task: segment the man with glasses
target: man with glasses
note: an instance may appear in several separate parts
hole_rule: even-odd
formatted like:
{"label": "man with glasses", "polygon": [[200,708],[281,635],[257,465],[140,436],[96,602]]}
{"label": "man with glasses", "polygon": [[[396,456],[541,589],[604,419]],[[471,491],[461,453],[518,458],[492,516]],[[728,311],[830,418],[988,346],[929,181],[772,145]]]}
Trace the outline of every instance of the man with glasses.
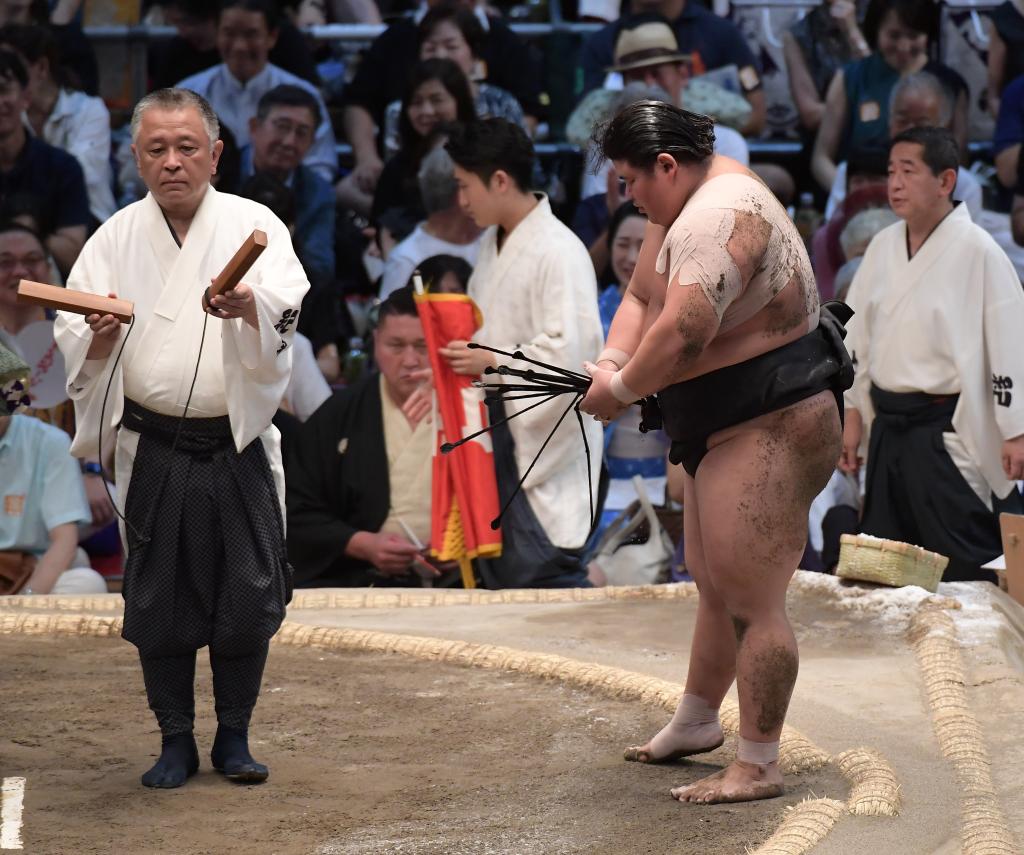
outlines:
{"label": "man with glasses", "polygon": [[314,96],[299,86],[285,84],[273,88],[260,98],[255,116],[249,120],[251,144],[241,149],[242,177],[263,173],[270,174],[292,190],[295,204],[294,238],[297,244],[297,253],[311,281],[318,284],[333,281],[335,269],[334,242],[335,213],[333,187],[313,170],[302,163],[313,145],[317,128],[321,120],[320,108]]}

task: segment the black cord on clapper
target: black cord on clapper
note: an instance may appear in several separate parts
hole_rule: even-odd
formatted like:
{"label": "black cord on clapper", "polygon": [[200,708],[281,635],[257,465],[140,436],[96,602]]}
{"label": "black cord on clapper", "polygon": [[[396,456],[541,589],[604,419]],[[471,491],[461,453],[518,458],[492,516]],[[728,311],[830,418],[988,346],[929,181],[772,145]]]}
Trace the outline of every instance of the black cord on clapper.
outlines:
{"label": "black cord on clapper", "polygon": [[[125,524],[126,533],[134,536],[138,545],[150,542],[149,531],[155,508],[155,503],[150,508],[147,515],[143,534],[138,531],[119,509],[109,488],[106,473],[103,469],[103,444],[102,437],[105,420],[105,410],[111,386],[117,367],[130,335],[135,326],[136,319],[133,314],[126,333],[119,348],[111,369],[101,406],[98,441],[99,447],[99,463],[101,470],[100,476],[104,484],[105,491],[110,499],[116,514]],[[171,456],[175,451],[188,410],[198,375],[209,314],[204,311],[204,321],[194,374],[185,404],[171,448]],[[165,483],[169,473],[169,469],[164,474]],[[115,449],[115,469],[116,467],[116,447]],[[158,494],[162,493],[163,485]],[[127,546],[131,548],[130,542]]]}
{"label": "black cord on clapper", "polygon": [[440,450],[445,454],[511,420],[562,395],[573,395],[572,400],[562,413],[542,444],[533,460],[500,511],[498,517],[491,522],[492,529],[496,529],[554,435],[570,412],[574,409],[580,429],[586,456],[591,530],[596,524],[591,466],[591,452],[579,406],[589,390],[592,380],[588,376],[529,358],[519,350],[511,353],[473,342],[466,345],[471,349],[480,349],[544,369],[546,374],[530,369],[516,369],[506,365],[486,368],[484,375],[498,375],[515,377],[525,382],[518,383],[491,383],[481,380],[474,381],[473,385],[487,390],[487,400],[513,401],[539,399],[533,403],[454,443],[444,443]]}

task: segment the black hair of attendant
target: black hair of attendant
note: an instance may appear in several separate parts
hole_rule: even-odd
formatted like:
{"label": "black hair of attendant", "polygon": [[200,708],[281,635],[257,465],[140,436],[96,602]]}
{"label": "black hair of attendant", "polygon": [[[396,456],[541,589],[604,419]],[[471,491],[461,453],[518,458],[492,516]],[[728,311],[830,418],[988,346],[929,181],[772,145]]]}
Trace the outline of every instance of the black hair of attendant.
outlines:
{"label": "black hair of attendant", "polygon": [[310,110],[313,116],[315,126],[319,126],[322,120],[319,104],[313,94],[306,89],[292,84],[281,84],[267,91],[258,101],[256,114],[257,120],[264,121],[274,107],[301,107]]}
{"label": "black hair of attendant", "polygon": [[256,12],[263,15],[269,31],[274,31],[279,28],[281,21],[281,8],[275,0],[220,0],[216,5],[218,19],[227,9],[240,9],[250,12]]}
{"label": "black hair of attendant", "polygon": [[407,316],[418,317],[412,287],[408,285],[394,291],[380,304],[377,316],[377,329],[381,325],[385,318],[391,316]]}
{"label": "black hair of attendant", "polygon": [[943,172],[951,170],[958,175],[959,163],[959,150],[954,136],[948,129],[932,127],[914,127],[902,132],[890,141],[890,157],[895,146],[902,143],[916,144],[922,146],[921,157],[934,176],[938,177]]}
{"label": "black hair of attendant", "polygon": [[510,177],[521,192],[529,192],[532,187],[536,156],[532,143],[523,129],[518,125],[501,118],[476,119],[452,129],[445,148],[456,165],[480,178],[484,184],[488,185],[493,175],[500,170]]}
{"label": "black hair of attendant", "polygon": [[238,191],[239,196],[261,203],[271,210],[285,225],[290,227],[294,224],[296,205],[293,191],[278,178],[268,173],[258,173],[249,177],[241,186]]}
{"label": "black hair of attendant", "polygon": [[679,164],[704,164],[713,156],[715,139],[713,120],[707,116],[690,112],[661,101],[642,100],[625,107],[606,125],[597,129],[594,139],[606,159],[614,161],[624,161],[635,169],[649,170],[654,167],[660,154],[670,154]]}
{"label": "black hair of attendant", "polygon": [[468,9],[449,2],[445,2],[430,9],[417,26],[417,43],[420,47],[433,33],[436,28],[443,23],[450,22],[459,30],[467,43],[474,58],[479,58],[485,43],[487,35],[482,25],[473,12]]}
{"label": "black hair of attendant", "polygon": [[613,245],[619,229],[625,220],[631,217],[638,217],[646,220],[646,218],[638,209],[632,200],[628,200],[617,208],[610,218],[607,230],[607,241],[609,248]]}
{"label": "black hair of attendant", "polygon": [[421,86],[428,82],[436,80],[452,97],[456,103],[456,122],[470,122],[476,120],[476,108],[467,77],[459,67],[451,59],[433,58],[417,62],[411,73],[401,101],[398,132],[400,145],[404,151],[422,153],[429,141],[415,131],[408,116],[408,112],[413,99]]}
{"label": "black hair of attendant", "polygon": [[236,193],[241,183],[241,155],[234,135],[226,125],[220,122],[219,137],[223,144],[223,148],[218,163],[215,184],[217,190],[221,192]]}
{"label": "black hair of attendant", "polygon": [[940,14],[939,4],[932,0],[870,0],[866,9],[862,30],[868,44],[874,52],[877,48],[878,34],[884,20],[890,13],[894,12],[902,25],[913,32],[926,34],[930,45],[936,42],[939,34]]}
{"label": "black hair of attendant", "polygon": [[[436,287],[446,275],[453,274],[461,287],[461,293],[466,293],[468,286],[469,279],[472,273],[472,266],[463,258],[447,254],[438,254],[423,261],[417,266],[423,281],[431,292],[437,293]],[[411,287],[413,281],[412,276],[408,283]]]}
{"label": "black hair of attendant", "polygon": [[0,46],[0,80],[13,81],[19,84],[22,89],[27,87],[29,79],[27,70],[21,58],[10,48]]}

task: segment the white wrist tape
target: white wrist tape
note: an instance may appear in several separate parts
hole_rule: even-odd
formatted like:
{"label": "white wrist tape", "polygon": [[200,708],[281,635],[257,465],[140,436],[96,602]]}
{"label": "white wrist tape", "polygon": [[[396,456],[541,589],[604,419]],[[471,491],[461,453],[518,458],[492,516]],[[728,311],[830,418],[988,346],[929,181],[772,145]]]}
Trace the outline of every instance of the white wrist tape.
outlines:
{"label": "white wrist tape", "polygon": [[605,361],[612,362],[620,370],[624,368],[630,359],[630,355],[624,351],[616,348],[606,348],[601,352],[596,361],[598,363]]}
{"label": "white wrist tape", "polygon": [[625,405],[631,405],[639,401],[641,397],[628,388],[622,380],[622,369],[612,375],[610,382],[610,390],[613,396],[621,403]]}

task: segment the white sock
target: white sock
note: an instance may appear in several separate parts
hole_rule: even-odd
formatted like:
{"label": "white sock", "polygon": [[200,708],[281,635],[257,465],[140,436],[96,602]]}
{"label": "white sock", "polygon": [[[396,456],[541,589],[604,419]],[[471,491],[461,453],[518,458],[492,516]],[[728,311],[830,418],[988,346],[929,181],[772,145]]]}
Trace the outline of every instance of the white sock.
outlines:
{"label": "white sock", "polygon": [[759,742],[746,739],[741,736],[738,739],[737,760],[757,765],[768,765],[778,761],[780,741],[768,742]]}
{"label": "white sock", "polygon": [[650,742],[651,752],[655,758],[660,758],[681,750],[692,750],[709,747],[721,741],[722,737],[718,708],[710,706],[703,698],[685,692],[671,720]]}

